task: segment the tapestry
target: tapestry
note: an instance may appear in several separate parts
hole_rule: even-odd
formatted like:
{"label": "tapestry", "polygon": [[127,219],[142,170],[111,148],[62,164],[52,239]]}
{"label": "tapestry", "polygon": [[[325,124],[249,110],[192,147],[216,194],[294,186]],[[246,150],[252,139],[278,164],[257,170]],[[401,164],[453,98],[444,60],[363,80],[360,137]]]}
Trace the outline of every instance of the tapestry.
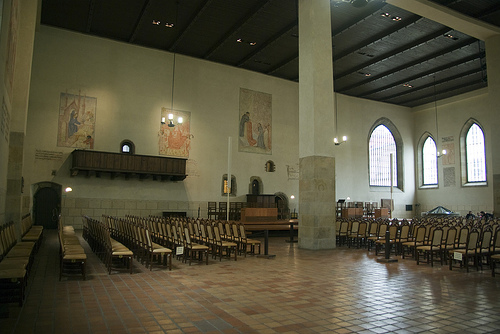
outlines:
{"label": "tapestry", "polygon": [[90,97],[80,94],[76,95],[67,93],[60,93],[60,101],[58,127],[58,135],[57,146],[90,149],[94,149],[94,137],[97,99],[94,97]]}
{"label": "tapestry", "polygon": [[239,107],[239,134],[238,147],[240,152],[246,152],[266,154],[272,154],[272,95],[270,94],[254,91],[248,89],[240,88]]}
{"label": "tapestry", "polygon": [[[182,157],[189,158],[190,142],[193,137],[190,133],[190,112],[173,110],[162,107],[161,110],[161,117],[162,121],[160,126],[158,146],[159,144],[159,154],[174,157]],[[168,114],[173,114],[172,126],[169,126]],[[182,123],[179,123],[179,117],[182,117]]]}

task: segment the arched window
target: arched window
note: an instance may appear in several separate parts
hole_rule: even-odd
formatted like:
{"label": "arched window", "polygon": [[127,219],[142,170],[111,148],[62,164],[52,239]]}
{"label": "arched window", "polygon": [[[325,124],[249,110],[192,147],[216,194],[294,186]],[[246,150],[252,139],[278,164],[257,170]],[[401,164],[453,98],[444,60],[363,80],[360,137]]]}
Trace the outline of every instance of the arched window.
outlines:
{"label": "arched window", "polygon": [[469,128],[466,135],[465,141],[467,180],[468,183],[481,182],[486,182],[486,166],[484,133],[477,123],[473,123]]}
{"label": "arched window", "polygon": [[391,166],[390,162],[392,154],[392,168],[393,174],[392,185],[403,190],[403,163],[402,159],[403,153],[403,144],[401,136],[399,132],[392,122],[386,118],[381,118],[375,122],[370,133],[368,145],[369,163],[369,186],[391,186],[391,181],[390,177],[391,171]]}
{"label": "arched window", "polygon": [[438,185],[438,178],[437,155],[437,149],[436,144],[434,140],[430,135],[425,140],[422,146],[421,156],[422,162],[422,185]]}
{"label": "arched window", "polygon": [[120,152],[122,153],[131,154],[135,154],[135,146],[132,141],[129,140],[125,140],[121,142],[120,147]]}

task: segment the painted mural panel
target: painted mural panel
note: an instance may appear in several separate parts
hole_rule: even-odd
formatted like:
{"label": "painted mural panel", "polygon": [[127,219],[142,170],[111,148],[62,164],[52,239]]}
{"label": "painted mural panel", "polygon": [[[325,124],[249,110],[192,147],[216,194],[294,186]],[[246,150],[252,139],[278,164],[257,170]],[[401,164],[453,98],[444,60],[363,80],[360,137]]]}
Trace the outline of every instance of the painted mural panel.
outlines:
{"label": "painted mural panel", "polygon": [[61,93],[60,100],[58,127],[58,135],[57,146],[90,149],[94,149],[95,125],[97,98],[78,94]]}
{"label": "painted mural panel", "polygon": [[244,152],[267,154],[272,154],[272,94],[254,91],[248,89],[240,88],[239,109],[239,151]]}
{"label": "painted mural panel", "polygon": [[[160,124],[159,139],[158,146],[159,144],[159,154],[174,157],[182,157],[189,158],[190,142],[193,137],[190,132],[190,112],[173,110],[162,107],[161,110],[161,117],[164,122]],[[169,126],[168,114],[173,114],[172,124],[175,126]],[[179,117],[182,117],[182,123],[179,123]]]}

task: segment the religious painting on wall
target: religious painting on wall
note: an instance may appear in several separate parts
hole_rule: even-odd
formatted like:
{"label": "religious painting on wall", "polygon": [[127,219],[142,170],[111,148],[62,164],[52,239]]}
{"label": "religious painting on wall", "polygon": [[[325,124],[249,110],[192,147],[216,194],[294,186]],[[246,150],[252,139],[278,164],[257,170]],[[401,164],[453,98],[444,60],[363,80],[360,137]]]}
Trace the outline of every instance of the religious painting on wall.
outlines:
{"label": "religious painting on wall", "polygon": [[[168,156],[189,158],[190,142],[193,137],[190,133],[190,112],[173,110],[162,107],[161,110],[161,120],[158,145],[159,145],[159,154]],[[169,115],[171,115],[171,119],[169,119]]]}
{"label": "religious painting on wall", "polygon": [[58,127],[58,135],[57,146],[64,147],[68,147],[88,149],[94,149],[95,123],[97,98],[91,97],[79,94],[60,93],[60,101]]}
{"label": "religious painting on wall", "polygon": [[239,109],[239,151],[244,152],[267,154],[272,154],[272,95],[266,93],[254,91],[248,89],[240,88]]}

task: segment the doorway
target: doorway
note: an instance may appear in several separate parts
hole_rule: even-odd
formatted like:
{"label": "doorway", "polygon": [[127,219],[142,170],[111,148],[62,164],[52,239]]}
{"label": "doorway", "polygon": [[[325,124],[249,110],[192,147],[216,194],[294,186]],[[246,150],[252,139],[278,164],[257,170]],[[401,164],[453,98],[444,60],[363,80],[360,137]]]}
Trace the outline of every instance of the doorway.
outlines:
{"label": "doorway", "polygon": [[61,186],[57,184],[48,182],[44,182],[34,185],[33,210],[34,225],[40,225],[44,227],[44,229],[56,229],[58,226],[58,219],[61,207]]}
{"label": "doorway", "polygon": [[278,219],[282,220],[283,219],[289,219],[289,207],[288,198],[284,193],[280,192],[276,193],[275,194],[275,200],[276,206],[278,209]]}

